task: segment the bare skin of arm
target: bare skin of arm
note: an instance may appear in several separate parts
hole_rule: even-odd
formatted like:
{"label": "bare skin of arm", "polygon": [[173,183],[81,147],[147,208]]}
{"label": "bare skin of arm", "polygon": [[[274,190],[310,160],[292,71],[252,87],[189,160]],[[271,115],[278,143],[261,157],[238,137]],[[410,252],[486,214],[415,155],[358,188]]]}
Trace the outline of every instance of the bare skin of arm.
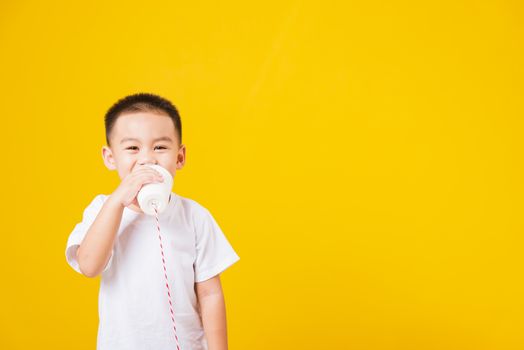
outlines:
{"label": "bare skin of arm", "polygon": [[204,330],[209,350],[228,350],[226,314],[225,303],[219,275],[202,282],[196,283],[195,288],[200,305]]}
{"label": "bare skin of arm", "polygon": [[100,211],[88,230],[76,253],[80,270],[86,277],[96,277],[102,272],[110,259],[113,246],[121,221],[124,208],[128,206],[138,207],[138,203],[136,197],[143,184],[163,181],[162,175],[150,167],[139,166],[124,178],[119,186],[106,200]]}
{"label": "bare skin of arm", "polygon": [[99,213],[87,232],[81,244],[77,250],[77,259],[81,272],[88,277],[96,277],[102,272],[109,260],[115,239],[122,217],[124,207],[110,196],[105,202]]}

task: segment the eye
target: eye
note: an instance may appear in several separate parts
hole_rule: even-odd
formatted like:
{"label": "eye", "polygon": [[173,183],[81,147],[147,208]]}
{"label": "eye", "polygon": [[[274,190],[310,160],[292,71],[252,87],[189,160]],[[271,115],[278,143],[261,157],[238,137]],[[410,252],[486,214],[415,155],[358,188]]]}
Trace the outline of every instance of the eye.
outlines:
{"label": "eye", "polygon": [[162,149],[168,149],[166,147],[162,146],[155,146]]}
{"label": "eye", "polygon": [[135,146],[131,146],[126,148],[126,149],[131,150],[135,150],[139,148]]}

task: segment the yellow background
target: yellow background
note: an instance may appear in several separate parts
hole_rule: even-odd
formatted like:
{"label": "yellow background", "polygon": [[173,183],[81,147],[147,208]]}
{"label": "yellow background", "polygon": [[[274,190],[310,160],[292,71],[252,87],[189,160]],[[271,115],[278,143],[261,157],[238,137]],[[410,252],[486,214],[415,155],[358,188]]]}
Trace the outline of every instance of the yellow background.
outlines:
{"label": "yellow background", "polygon": [[0,349],[95,349],[98,322],[97,305],[99,278],[89,279],[74,272],[65,261],[65,241],[87,205],[99,193],[111,193],[119,183],[118,175],[103,166],[100,149],[104,144],[103,115],[113,102],[129,93],[148,91],[170,98],[181,111],[187,166],[177,174],[174,191],[201,203],[211,211],[242,260],[222,274],[227,306],[229,344],[232,350],[283,349],[476,349],[524,349],[523,208],[523,7],[519,1],[327,1],[211,2],[153,1],[75,2],[3,1],[0,5],[0,90],[2,121],[2,201]]}

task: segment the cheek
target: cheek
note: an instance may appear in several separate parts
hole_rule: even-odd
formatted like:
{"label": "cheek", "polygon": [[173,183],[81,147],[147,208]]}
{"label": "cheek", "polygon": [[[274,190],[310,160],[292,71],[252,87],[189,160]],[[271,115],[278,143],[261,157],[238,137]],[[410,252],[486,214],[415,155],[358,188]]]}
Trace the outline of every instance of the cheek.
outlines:
{"label": "cheek", "polygon": [[165,157],[159,158],[159,164],[163,166],[163,167],[167,169],[172,173],[176,170],[176,162],[177,164],[176,154],[170,153],[172,154],[166,154]]}
{"label": "cheek", "polygon": [[133,156],[123,154],[119,157],[118,162],[119,173],[124,176],[129,173],[133,171],[134,167],[138,164],[137,163]]}

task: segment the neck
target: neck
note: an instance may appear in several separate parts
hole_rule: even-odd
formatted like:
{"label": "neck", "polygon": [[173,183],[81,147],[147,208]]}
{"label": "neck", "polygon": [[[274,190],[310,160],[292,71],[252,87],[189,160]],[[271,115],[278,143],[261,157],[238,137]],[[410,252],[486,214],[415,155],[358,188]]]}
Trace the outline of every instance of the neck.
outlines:
{"label": "neck", "polygon": [[134,205],[136,204],[132,204],[128,206],[128,208],[136,212],[140,213],[144,213],[139,206]]}

